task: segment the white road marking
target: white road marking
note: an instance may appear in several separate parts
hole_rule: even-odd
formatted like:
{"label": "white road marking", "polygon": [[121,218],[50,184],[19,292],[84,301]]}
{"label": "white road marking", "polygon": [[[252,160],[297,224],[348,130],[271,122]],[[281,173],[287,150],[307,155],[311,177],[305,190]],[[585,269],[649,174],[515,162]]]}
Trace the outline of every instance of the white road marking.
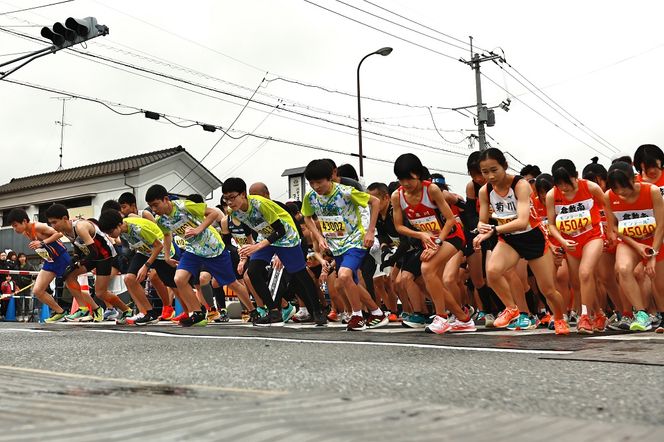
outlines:
{"label": "white road marking", "polygon": [[651,333],[645,332],[647,333],[627,334],[618,335],[602,336],[598,336],[588,337],[584,339],[602,340],[625,341],[631,341],[654,340],[664,340],[664,334],[657,334]]}
{"label": "white road marking", "polygon": [[332,345],[346,345],[412,348],[438,350],[450,350],[501,353],[536,354],[563,355],[572,354],[574,351],[542,350],[491,348],[455,346],[427,344],[384,342],[349,341],[331,340],[305,339],[279,338],[254,336],[250,337],[246,336],[223,336],[201,335],[174,334],[159,332],[142,331],[106,330],[90,330],[91,332],[108,333],[129,333],[140,334],[148,336],[176,338],[201,339],[236,340],[255,341],[264,341],[294,343],[325,344]]}
{"label": "white road marking", "polygon": [[39,333],[49,333],[51,332],[47,330],[35,329],[27,328],[23,329],[15,328],[2,328],[1,330],[0,328],[0,332],[18,332]]}

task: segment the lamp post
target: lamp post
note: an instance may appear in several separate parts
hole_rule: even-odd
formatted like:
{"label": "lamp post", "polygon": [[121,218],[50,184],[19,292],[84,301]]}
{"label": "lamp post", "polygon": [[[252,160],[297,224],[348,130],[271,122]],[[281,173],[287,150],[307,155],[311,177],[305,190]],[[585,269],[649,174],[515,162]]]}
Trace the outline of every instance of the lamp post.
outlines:
{"label": "lamp post", "polygon": [[358,122],[359,162],[359,175],[363,177],[363,152],[362,145],[361,106],[360,83],[360,68],[364,60],[372,55],[378,54],[383,56],[387,56],[394,50],[390,47],[383,47],[383,48],[368,54],[363,57],[360,61],[357,68],[357,95],[358,117]]}

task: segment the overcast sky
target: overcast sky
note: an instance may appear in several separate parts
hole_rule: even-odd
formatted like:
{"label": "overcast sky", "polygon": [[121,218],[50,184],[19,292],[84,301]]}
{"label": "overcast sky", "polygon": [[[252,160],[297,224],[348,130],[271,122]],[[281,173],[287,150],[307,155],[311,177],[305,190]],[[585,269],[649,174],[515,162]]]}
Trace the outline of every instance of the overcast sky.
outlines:
{"label": "overcast sky", "polygon": [[[642,143],[662,144],[661,81],[664,40],[661,33],[662,2],[575,1],[537,2],[371,0],[384,10],[362,0],[344,2],[435,37],[429,38],[371,16],[335,0],[310,1],[392,34],[387,35],[300,0],[186,1],[77,0],[66,4],[0,16],[0,27],[39,37],[39,27],[70,17],[94,16],[110,28],[110,35],[90,41],[85,51],[232,94],[239,98],[106,62],[101,63],[63,51],[38,59],[7,78],[133,107],[228,128],[258,87],[254,100],[241,114],[229,135],[238,137],[247,132],[347,153],[357,152],[356,68],[361,57],[387,45],[395,49],[388,57],[372,56],[362,64],[362,96],[411,106],[362,100],[363,128],[378,134],[364,133],[364,151],[368,157],[392,161],[403,152],[417,153],[430,168],[459,172],[445,174],[456,191],[463,192],[468,138],[475,128],[472,117],[444,109],[475,104],[475,78],[471,69],[456,59],[471,57],[466,38],[473,34],[476,47],[505,52],[507,74],[490,61],[482,65],[483,99],[491,107],[511,97],[510,112],[496,109],[496,126],[488,129],[492,145],[508,151],[524,163],[536,163],[546,172],[557,158],[571,157],[580,169],[596,154],[605,165],[617,149],[631,153]],[[63,166],[67,168],[181,145],[200,161],[223,134],[204,132],[201,127],[179,128],[167,122],[146,119],[143,115],[119,116],[99,104],[76,99],[67,102]],[[0,160],[3,168],[2,181],[58,169],[61,101],[51,98],[59,95],[0,81]],[[225,136],[202,162],[221,179],[241,175],[247,182],[266,181],[274,197],[286,199],[287,179],[279,177],[284,169],[306,165],[311,159],[325,157],[357,166],[357,158],[250,137],[235,140]],[[0,32],[0,61],[13,58],[5,55],[39,48],[41,44]],[[393,180],[392,164],[366,159],[365,178],[368,182]],[[532,82],[560,106],[570,122],[524,88],[510,74],[533,90]],[[0,1],[0,13],[53,1]],[[333,93],[284,81],[280,77],[347,93]],[[397,17],[391,11],[434,29],[440,34]],[[426,106],[431,106],[438,134]],[[114,107],[118,112],[131,112],[130,108]],[[591,136],[580,129],[593,129]]]}

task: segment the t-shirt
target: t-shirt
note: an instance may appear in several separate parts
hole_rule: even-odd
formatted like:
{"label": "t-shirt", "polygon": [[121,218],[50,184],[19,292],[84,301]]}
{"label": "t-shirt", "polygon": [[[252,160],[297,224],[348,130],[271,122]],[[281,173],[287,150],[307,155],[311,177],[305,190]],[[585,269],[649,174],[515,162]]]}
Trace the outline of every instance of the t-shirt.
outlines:
{"label": "t-shirt", "polygon": [[[123,220],[128,229],[127,233],[121,233],[121,238],[127,241],[130,249],[146,256],[150,256],[152,252],[152,246],[156,240],[163,242],[164,235],[160,228],[153,222],[147,219],[139,217],[128,217]],[[164,249],[158,254],[157,259],[165,260]],[[175,253],[173,244],[171,244],[171,251],[168,257],[172,257]]]}
{"label": "t-shirt", "polygon": [[270,245],[278,247],[294,247],[300,245],[300,238],[294,221],[290,214],[273,201],[257,195],[248,195],[248,208],[246,212],[235,210],[231,212],[231,216],[243,223],[253,230],[258,233],[257,243],[263,240],[272,234],[274,230],[271,225],[278,221],[283,224],[286,234]]}
{"label": "t-shirt", "polygon": [[184,250],[195,255],[206,258],[210,258],[218,256],[224,251],[224,244],[220,234],[210,225],[201,233],[192,237],[184,238],[186,227],[195,228],[201,225],[205,218],[205,211],[208,206],[204,203],[195,203],[189,200],[174,200],[172,203],[173,209],[170,214],[157,217],[157,224],[163,233],[172,233],[174,238],[177,236],[184,239]]}
{"label": "t-shirt", "polygon": [[370,198],[370,194],[358,190],[352,187],[341,184],[333,183],[330,193],[326,195],[318,195],[313,189],[305,195],[301,212],[306,216],[316,215],[321,226],[322,233],[327,241],[333,255],[338,256],[353,248],[364,249],[363,241],[366,230],[362,222],[361,208],[366,208]]}

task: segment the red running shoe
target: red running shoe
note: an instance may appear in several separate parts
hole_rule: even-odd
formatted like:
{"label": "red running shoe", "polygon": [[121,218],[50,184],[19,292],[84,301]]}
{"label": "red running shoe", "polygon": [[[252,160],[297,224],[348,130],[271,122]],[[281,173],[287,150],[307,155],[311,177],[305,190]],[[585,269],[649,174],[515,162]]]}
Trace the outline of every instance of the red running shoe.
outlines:
{"label": "red running shoe", "polygon": [[175,311],[173,307],[171,306],[164,306],[162,309],[161,316],[160,314],[159,320],[167,321],[172,319],[175,315]]}
{"label": "red running shoe", "polygon": [[171,319],[171,322],[175,322],[178,323],[184,319],[189,318],[189,314],[186,312],[182,312],[181,314]]}
{"label": "red running shoe", "polygon": [[577,326],[577,333],[582,334],[593,334],[593,327],[591,323],[590,319],[588,315],[581,315],[578,321]]}

